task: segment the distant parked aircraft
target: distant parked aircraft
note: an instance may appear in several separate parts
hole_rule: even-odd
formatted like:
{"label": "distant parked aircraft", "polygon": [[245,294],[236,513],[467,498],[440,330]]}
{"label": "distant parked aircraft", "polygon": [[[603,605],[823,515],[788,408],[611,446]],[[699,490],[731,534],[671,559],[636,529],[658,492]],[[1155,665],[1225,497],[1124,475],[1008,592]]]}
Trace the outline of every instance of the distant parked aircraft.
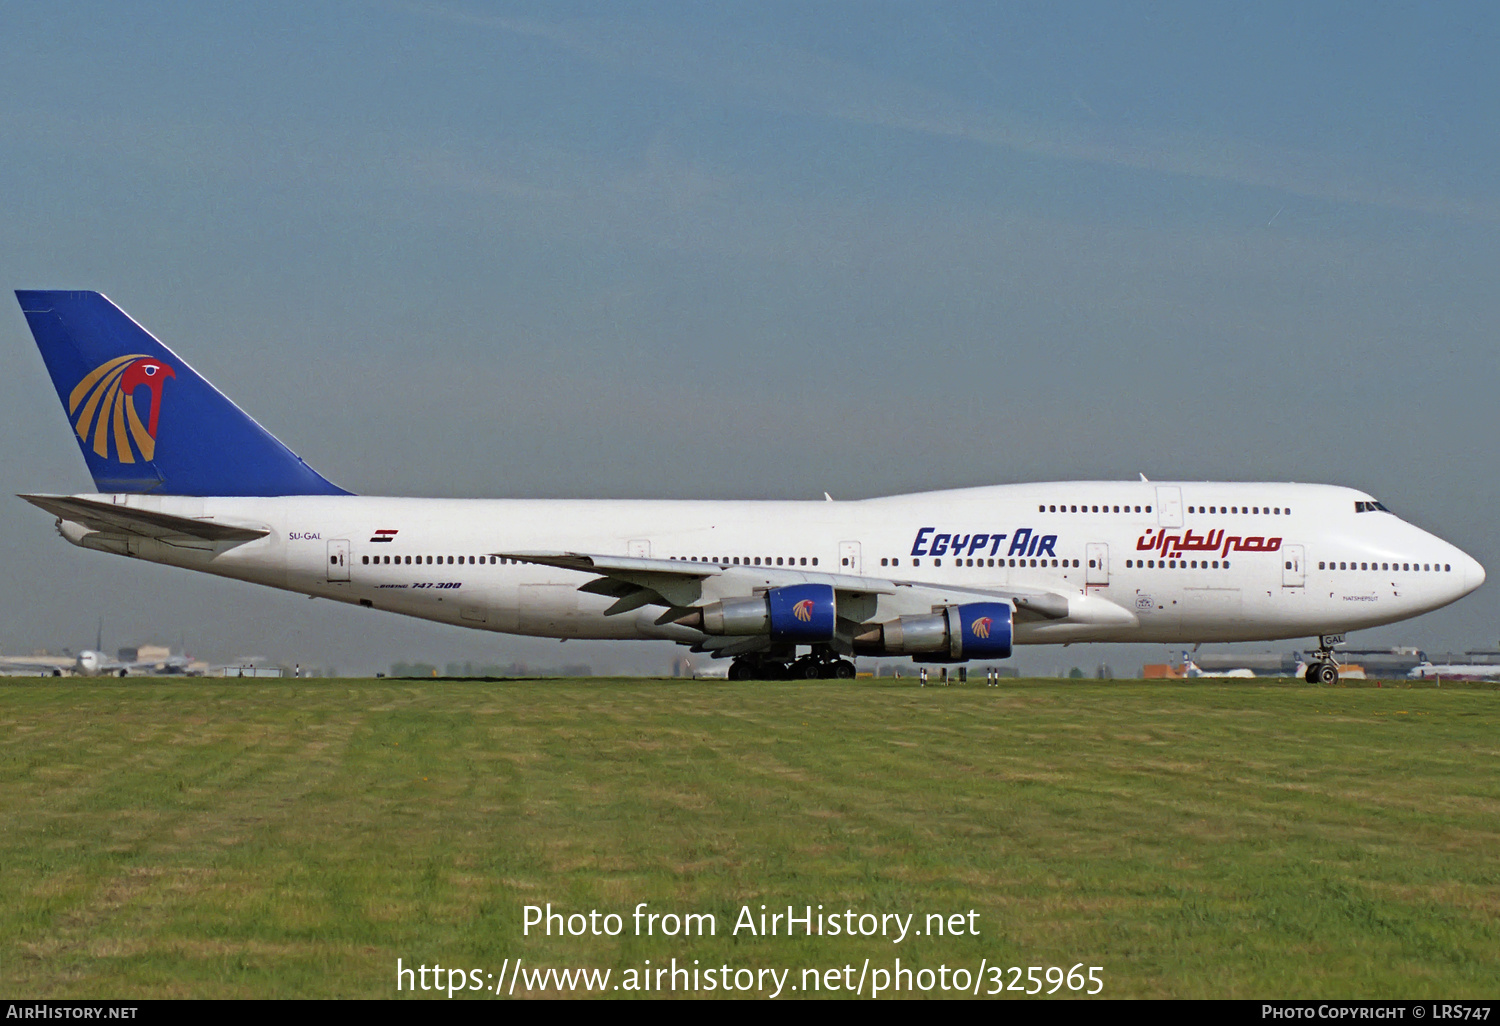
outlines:
{"label": "distant parked aircraft", "polygon": [[112,658],[95,649],[85,649],[75,657],[0,657],[0,672],[33,674],[40,676],[61,676],[65,675],[88,676],[171,675],[188,673],[189,657],[182,655],[172,655],[163,660],[144,660],[126,661]]}
{"label": "distant parked aircraft", "polygon": [[1257,675],[1249,668],[1237,668],[1219,671],[1204,671],[1193,662],[1188,652],[1184,651],[1183,656],[1184,678],[1253,678]]}
{"label": "distant parked aircraft", "polygon": [[1408,672],[1408,677],[1412,679],[1472,680],[1493,680],[1500,679],[1500,664],[1434,664],[1430,662],[1424,662]]}

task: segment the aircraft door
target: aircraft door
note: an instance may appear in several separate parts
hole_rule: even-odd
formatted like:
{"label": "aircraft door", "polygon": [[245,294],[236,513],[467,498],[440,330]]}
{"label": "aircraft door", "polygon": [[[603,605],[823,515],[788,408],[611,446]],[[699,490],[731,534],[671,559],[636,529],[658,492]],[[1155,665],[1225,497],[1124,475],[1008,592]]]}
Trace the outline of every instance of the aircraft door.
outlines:
{"label": "aircraft door", "polygon": [[1304,546],[1300,545],[1283,545],[1281,551],[1283,566],[1283,588],[1302,588],[1305,584]]}
{"label": "aircraft door", "polygon": [[1181,490],[1177,487],[1157,487],[1157,502],[1158,524],[1163,527],[1179,527],[1183,525]]}
{"label": "aircraft door", "polygon": [[1107,586],[1109,582],[1108,557],[1108,545],[1103,543],[1088,543],[1086,547],[1087,559],[1086,586]]}
{"label": "aircraft door", "polygon": [[327,580],[331,582],[346,582],[350,580],[349,557],[349,540],[337,539],[328,541],[328,555],[329,559]]}
{"label": "aircraft door", "polygon": [[851,574],[861,574],[861,561],[860,557],[861,545],[856,541],[847,541],[839,543],[840,561],[839,572]]}

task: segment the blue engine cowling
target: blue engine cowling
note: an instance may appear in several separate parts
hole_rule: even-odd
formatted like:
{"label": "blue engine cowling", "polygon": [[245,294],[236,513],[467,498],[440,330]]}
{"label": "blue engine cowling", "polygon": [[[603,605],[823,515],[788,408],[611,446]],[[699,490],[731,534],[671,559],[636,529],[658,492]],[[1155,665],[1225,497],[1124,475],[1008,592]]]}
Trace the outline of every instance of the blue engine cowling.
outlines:
{"label": "blue engine cowling", "polygon": [[1012,622],[1012,607],[1007,603],[980,602],[960,605],[948,609],[950,629],[956,642],[950,650],[954,658],[999,659],[1009,658],[1012,652],[1013,631]]}
{"label": "blue engine cowling", "polygon": [[920,661],[950,662],[971,659],[1003,659],[1011,656],[1013,639],[1012,606],[1002,602],[980,602],[944,607],[930,614],[900,617],[872,627],[854,638],[856,650],[875,655],[909,655]]}
{"label": "blue engine cowling", "polygon": [[824,643],[834,638],[836,610],[833,586],[818,584],[800,584],[771,589],[766,596],[769,613],[770,636],[773,640],[805,644]]}

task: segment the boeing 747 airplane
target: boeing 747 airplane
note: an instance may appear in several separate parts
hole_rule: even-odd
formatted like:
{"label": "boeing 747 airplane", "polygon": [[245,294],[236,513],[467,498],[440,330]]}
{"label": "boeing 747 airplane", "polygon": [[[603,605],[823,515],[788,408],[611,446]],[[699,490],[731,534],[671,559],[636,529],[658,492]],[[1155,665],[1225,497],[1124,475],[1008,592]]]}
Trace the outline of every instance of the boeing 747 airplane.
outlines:
{"label": "boeing 747 airplane", "polygon": [[1220,642],[1320,637],[1308,681],[1337,681],[1335,646],[1345,632],[1404,620],[1452,603],[1483,584],[1484,567],[1458,548],[1398,517],[1368,493],[1330,485],[1282,483],[1070,481],[971,488],[848,501],[453,500],[352,495],[323,478],[104,296],[96,292],[20,291],[18,297],[94,480],[96,493],[21,496],[56,517],[57,532],[74,545],[357,605],[482,630],[556,638],[669,640],[733,661],[731,678],[853,677],[856,656],[906,656],[923,663],[1007,659],[1014,645],[1089,642]]}

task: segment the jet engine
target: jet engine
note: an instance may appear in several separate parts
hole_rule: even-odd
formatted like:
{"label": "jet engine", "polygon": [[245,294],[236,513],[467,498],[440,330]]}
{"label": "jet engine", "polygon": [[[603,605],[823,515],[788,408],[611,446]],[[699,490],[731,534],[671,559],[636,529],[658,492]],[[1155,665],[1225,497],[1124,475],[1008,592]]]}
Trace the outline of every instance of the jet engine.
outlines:
{"label": "jet engine", "polygon": [[835,633],[836,604],[833,587],[821,584],[801,584],[770,589],[764,595],[711,602],[674,622],[716,635],[745,635],[768,634],[772,640],[797,644],[817,644],[831,641]]}
{"label": "jet engine", "polygon": [[1012,608],[1008,603],[980,602],[945,607],[926,615],[900,617],[882,624],[866,625],[869,629],[855,637],[856,652],[877,655],[909,655],[929,658],[935,661],[960,661],[968,659],[1007,659],[1012,653]]}

